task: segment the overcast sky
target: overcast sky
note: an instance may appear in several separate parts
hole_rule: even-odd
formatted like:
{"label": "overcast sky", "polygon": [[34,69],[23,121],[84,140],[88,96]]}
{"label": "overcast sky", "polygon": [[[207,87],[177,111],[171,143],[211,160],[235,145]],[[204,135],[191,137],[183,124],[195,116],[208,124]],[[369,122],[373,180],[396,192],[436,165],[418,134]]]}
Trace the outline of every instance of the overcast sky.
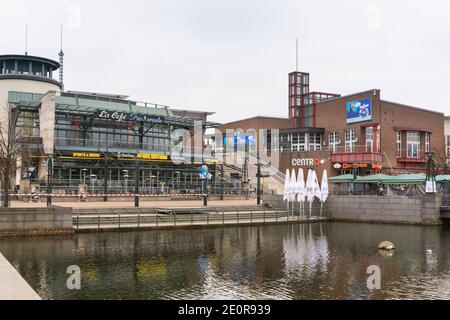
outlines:
{"label": "overcast sky", "polygon": [[374,88],[380,89],[384,99],[450,113],[450,40],[450,0],[415,1],[411,0],[381,1],[350,0],[332,1],[192,0],[163,0],[159,1],[137,0],[120,1],[92,0],[80,1],[42,0],[38,1],[0,0],[0,54],[25,52],[25,23],[29,26],[28,54],[57,59],[59,48],[59,25],[64,27],[65,75],[65,89],[130,95],[133,100],[153,102],[173,107],[217,112],[214,121],[224,122],[256,115],[287,116],[288,94],[288,73],[295,70],[295,38],[300,40],[300,70],[311,73],[311,90],[348,94]]}

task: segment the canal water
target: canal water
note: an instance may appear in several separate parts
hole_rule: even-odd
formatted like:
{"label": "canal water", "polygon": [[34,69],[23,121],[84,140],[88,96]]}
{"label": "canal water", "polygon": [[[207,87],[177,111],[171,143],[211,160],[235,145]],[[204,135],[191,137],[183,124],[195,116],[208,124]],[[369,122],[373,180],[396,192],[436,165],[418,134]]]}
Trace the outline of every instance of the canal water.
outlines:
{"label": "canal water", "polygon": [[[98,233],[79,234],[73,237],[65,238],[0,239],[0,250],[42,298],[47,299],[450,299],[450,228],[367,224],[324,223],[308,225],[288,225],[192,230]],[[81,290],[68,290],[66,283],[68,277],[67,268],[75,264],[81,268]],[[381,289],[372,291],[367,288],[367,268],[373,265],[379,266],[381,273]],[[385,239],[396,243],[397,249],[391,257],[377,251],[377,244]]]}

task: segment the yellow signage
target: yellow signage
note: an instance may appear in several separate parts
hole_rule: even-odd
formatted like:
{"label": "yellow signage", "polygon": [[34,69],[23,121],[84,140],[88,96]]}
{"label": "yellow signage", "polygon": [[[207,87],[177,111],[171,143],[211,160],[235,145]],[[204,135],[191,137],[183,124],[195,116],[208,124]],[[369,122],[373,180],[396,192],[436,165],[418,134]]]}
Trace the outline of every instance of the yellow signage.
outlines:
{"label": "yellow signage", "polygon": [[154,154],[137,154],[137,158],[139,159],[150,160],[169,160],[169,156],[168,155]]}
{"label": "yellow signage", "polygon": [[101,154],[97,153],[89,153],[75,152],[74,154],[73,152],[73,157],[82,158],[96,158],[100,159],[101,158]]}

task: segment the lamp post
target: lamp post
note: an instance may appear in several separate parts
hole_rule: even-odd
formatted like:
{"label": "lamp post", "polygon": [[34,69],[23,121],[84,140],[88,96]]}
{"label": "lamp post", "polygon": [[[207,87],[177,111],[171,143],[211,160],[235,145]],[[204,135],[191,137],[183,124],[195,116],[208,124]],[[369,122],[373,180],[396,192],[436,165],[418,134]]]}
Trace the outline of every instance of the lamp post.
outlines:
{"label": "lamp post", "polygon": [[140,171],[140,163],[138,159],[136,159],[135,162],[135,207],[138,208],[139,206],[139,189]]}
{"label": "lamp post", "polygon": [[124,174],[124,176],[123,176],[125,180],[125,194],[129,193],[128,192],[128,180],[129,176],[128,174],[128,170],[122,170],[122,171]]}
{"label": "lamp post", "polygon": [[150,194],[153,194],[153,180],[157,177],[153,175],[151,176],[150,177]]}
{"label": "lamp post", "polygon": [[127,173],[125,176],[124,174],[125,184],[125,194],[128,194],[128,180],[129,176]]}
{"label": "lamp post", "polygon": [[86,171],[87,173],[88,169],[82,169],[82,177],[83,185],[87,184],[86,183]]}
{"label": "lamp post", "polygon": [[224,166],[222,163],[221,167],[220,178],[220,200],[223,201],[224,199],[224,179],[225,181],[224,174]]}
{"label": "lamp post", "polygon": [[94,188],[95,180],[97,176],[95,174],[91,174],[90,176],[91,186],[91,195],[94,195]]}
{"label": "lamp post", "polygon": [[435,166],[433,158],[434,152],[426,152],[425,154],[427,158],[427,168],[426,189],[426,193],[436,193],[436,177]]}
{"label": "lamp post", "polygon": [[257,171],[257,204],[258,206],[261,205],[261,164],[258,156]]}
{"label": "lamp post", "polygon": [[52,194],[53,167],[53,157],[50,155],[47,160],[47,207],[51,207],[52,203],[51,192]]}

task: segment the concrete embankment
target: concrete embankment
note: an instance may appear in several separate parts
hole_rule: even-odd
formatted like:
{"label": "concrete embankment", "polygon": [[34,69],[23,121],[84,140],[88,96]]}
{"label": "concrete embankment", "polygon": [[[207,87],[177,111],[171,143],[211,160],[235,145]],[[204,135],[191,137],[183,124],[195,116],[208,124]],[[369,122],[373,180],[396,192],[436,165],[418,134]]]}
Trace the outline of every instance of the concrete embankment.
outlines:
{"label": "concrete embankment", "polygon": [[[331,220],[336,221],[385,223],[402,224],[435,225],[442,225],[441,204],[441,199],[439,194],[425,194],[422,198],[371,196],[346,196],[334,195],[330,196],[323,208],[323,214]],[[283,203],[282,196],[274,195],[269,196],[265,196],[263,200],[267,204],[280,206]],[[320,210],[320,206],[316,201],[313,206],[313,212]]]}
{"label": "concrete embankment", "polygon": [[22,277],[18,272],[4,257],[0,252],[0,300],[42,300],[39,296],[29,285]]}
{"label": "concrete embankment", "polygon": [[35,208],[31,209],[23,208],[4,208],[0,209],[0,237],[15,236],[30,236],[53,235],[61,235],[72,234],[74,233],[72,221],[72,208],[57,207],[56,206],[48,208]]}

